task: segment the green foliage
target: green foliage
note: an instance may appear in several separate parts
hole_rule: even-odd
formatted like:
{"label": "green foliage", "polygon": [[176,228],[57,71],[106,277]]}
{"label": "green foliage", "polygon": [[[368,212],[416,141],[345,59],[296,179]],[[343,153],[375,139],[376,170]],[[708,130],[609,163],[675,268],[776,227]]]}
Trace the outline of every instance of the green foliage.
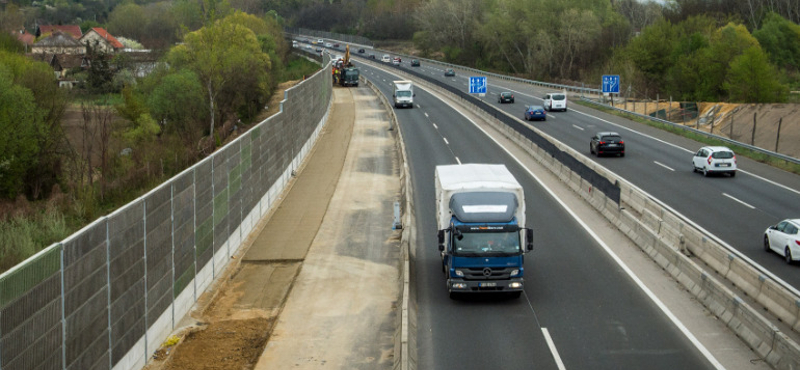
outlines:
{"label": "green foliage", "polygon": [[159,122],[165,122],[165,131],[176,132],[185,137],[201,128],[200,123],[207,119],[206,97],[204,89],[197,76],[192,70],[182,69],[163,77],[157,87],[147,95],[147,105],[153,117]]}
{"label": "green foliage", "polygon": [[0,32],[0,51],[6,51],[16,53],[23,53],[25,50],[24,44],[17,39],[15,34],[8,33],[4,32]]}
{"label": "green foliage", "polygon": [[784,102],[788,93],[788,88],[782,85],[778,79],[777,69],[769,63],[767,55],[757,46],[752,46],[743,53],[735,58],[730,64],[730,69],[724,87],[728,92],[732,101],[750,103],[761,103]]}
{"label": "green foliage", "polygon": [[319,64],[310,62],[307,59],[296,56],[292,56],[287,63],[285,68],[278,82],[278,83],[294,80],[300,80],[317,72],[320,68]]}
{"label": "green foliage", "polygon": [[4,138],[0,142],[0,184],[0,195],[10,198],[14,197],[22,191],[26,174],[35,163],[36,155],[40,150],[39,141],[42,131],[43,114],[35,104],[33,93],[27,88],[13,83],[13,77],[7,68],[0,64],[0,137]]}
{"label": "green foliage", "polygon": [[3,271],[24,260],[50,245],[66,238],[71,232],[64,214],[55,208],[49,208],[33,217],[16,217],[0,221],[0,271]]}
{"label": "green foliage", "polygon": [[754,31],[753,35],[768,54],[772,63],[784,68],[790,68],[795,70],[800,69],[800,25],[793,23],[786,19],[775,13],[769,13],[763,22],[761,29]]}

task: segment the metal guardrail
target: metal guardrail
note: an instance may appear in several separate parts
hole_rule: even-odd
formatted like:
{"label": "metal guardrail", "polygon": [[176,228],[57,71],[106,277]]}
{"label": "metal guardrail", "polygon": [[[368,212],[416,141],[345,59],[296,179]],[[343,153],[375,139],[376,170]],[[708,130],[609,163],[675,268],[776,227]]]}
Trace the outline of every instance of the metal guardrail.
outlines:
{"label": "metal guardrail", "polygon": [[764,154],[789,162],[796,164],[800,164],[800,159],[789,156],[762,148],[751,145],[725,137],[706,132],[692,127],[676,123],[666,120],[619,108],[583,97],[582,100],[586,102],[604,107],[636,116],[640,118],[647,119],[651,121],[669,125],[673,127],[679,128],[711,138],[715,139],[734,145],[746,148],[747,149]]}

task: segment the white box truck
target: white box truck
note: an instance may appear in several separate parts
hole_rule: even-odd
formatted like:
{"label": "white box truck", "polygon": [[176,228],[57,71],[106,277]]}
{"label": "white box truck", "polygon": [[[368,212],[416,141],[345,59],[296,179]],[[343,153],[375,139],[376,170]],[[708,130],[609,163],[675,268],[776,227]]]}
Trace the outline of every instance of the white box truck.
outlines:
{"label": "white box truck", "polygon": [[394,89],[393,96],[394,104],[395,108],[406,107],[413,108],[413,99],[415,95],[413,91],[413,85],[412,81],[401,80],[403,81],[393,81]]}
{"label": "white box truck", "polygon": [[517,299],[523,290],[524,254],[533,249],[533,237],[531,228],[525,228],[525,201],[523,188],[504,165],[474,164],[435,166],[436,205],[438,229],[438,246],[441,256],[442,266],[447,282],[447,288],[451,298],[461,293],[507,293]]}

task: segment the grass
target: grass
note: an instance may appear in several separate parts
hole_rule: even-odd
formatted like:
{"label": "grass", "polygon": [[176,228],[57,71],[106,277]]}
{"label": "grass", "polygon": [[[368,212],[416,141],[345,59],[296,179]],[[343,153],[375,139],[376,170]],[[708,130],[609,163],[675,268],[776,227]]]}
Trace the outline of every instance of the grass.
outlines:
{"label": "grass", "polygon": [[0,272],[5,271],[48,246],[64,239],[74,231],[68,224],[67,217],[57,209],[51,207],[31,217],[15,217],[0,221]]}
{"label": "grass", "polygon": [[295,56],[288,61],[282,74],[279,83],[295,80],[299,80],[306,76],[310,76],[319,71],[320,65],[312,62],[304,58]]}
{"label": "grass", "polygon": [[738,155],[746,157],[795,174],[800,174],[800,164],[797,164],[740,146],[717,139],[705,136],[678,126],[671,125],[642,118],[636,115],[626,113],[607,107],[589,103],[579,100],[572,100],[578,104],[608,113],[672,133],[709,145],[720,146],[726,146],[730,148]]}

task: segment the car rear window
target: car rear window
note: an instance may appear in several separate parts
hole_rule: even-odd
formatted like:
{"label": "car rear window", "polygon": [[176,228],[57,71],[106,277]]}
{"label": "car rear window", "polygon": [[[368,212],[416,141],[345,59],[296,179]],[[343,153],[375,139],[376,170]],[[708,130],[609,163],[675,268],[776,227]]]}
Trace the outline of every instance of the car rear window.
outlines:
{"label": "car rear window", "polygon": [[712,152],[712,157],[716,159],[727,159],[735,157],[733,152],[725,151],[718,151],[713,153]]}
{"label": "car rear window", "polygon": [[566,96],[562,94],[555,94],[557,95],[552,95],[552,99],[555,100],[565,100],[566,98]]}
{"label": "car rear window", "polygon": [[602,139],[604,141],[613,142],[617,142],[622,141],[622,138],[619,136],[603,136]]}

